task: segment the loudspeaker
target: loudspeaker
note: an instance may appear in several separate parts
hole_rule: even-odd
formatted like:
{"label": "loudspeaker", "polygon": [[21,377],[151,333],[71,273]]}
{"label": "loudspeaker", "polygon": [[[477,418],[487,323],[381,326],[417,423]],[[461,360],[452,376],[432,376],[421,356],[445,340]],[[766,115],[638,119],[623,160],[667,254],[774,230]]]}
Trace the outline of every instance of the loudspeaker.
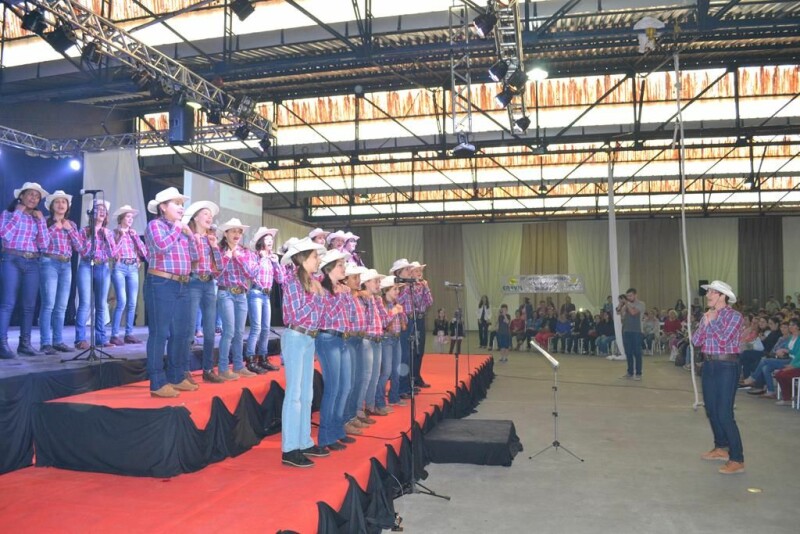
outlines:
{"label": "loudspeaker", "polygon": [[195,118],[194,109],[188,105],[171,104],[169,110],[169,143],[173,145],[188,144],[192,142],[194,136],[195,124]]}
{"label": "loudspeaker", "polygon": [[707,292],[702,286],[704,285],[708,285],[710,281],[706,280],[699,280],[698,285],[698,292],[701,297],[705,296]]}

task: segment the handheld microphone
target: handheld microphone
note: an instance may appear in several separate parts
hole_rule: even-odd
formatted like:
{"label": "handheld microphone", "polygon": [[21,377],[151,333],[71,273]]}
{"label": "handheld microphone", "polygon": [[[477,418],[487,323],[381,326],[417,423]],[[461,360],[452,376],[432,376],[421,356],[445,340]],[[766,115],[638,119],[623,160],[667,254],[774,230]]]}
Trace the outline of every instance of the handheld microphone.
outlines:
{"label": "handheld microphone", "polygon": [[81,189],[80,192],[81,195],[94,194],[101,193],[105,191],[101,189]]}
{"label": "handheld microphone", "polygon": [[215,232],[218,230],[218,225],[216,224],[211,224],[209,228],[210,231]]}
{"label": "handheld microphone", "polygon": [[419,282],[419,279],[415,278],[405,278],[396,276],[395,278],[395,282],[398,283],[409,283],[413,284]]}
{"label": "handheld microphone", "polygon": [[465,285],[462,283],[458,283],[446,281],[444,283],[445,287],[461,288]]}

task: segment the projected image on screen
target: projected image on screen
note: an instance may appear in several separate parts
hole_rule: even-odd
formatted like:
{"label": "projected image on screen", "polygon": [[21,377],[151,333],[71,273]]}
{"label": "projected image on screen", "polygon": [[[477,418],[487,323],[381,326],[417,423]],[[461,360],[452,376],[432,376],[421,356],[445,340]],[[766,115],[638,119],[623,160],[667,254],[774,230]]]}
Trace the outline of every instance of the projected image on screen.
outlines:
{"label": "projected image on screen", "polygon": [[245,243],[249,243],[250,239],[262,223],[262,198],[258,195],[231,185],[225,184],[198,172],[185,169],[184,174],[184,194],[190,198],[191,202],[206,200],[213,202],[220,206],[220,214],[215,222],[219,225],[232,218],[238,218],[243,224],[251,226],[245,233]]}

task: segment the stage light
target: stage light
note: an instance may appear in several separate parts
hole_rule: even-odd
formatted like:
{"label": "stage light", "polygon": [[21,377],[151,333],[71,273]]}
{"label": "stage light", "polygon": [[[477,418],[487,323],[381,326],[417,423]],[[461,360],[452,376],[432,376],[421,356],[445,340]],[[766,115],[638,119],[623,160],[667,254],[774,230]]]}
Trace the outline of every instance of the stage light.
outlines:
{"label": "stage light", "polygon": [[77,44],[77,39],[74,31],[69,25],[61,24],[52,31],[44,35],[45,40],[57,51],[63,54],[71,47]]}
{"label": "stage light", "polygon": [[270,138],[269,135],[265,135],[259,142],[259,146],[260,146],[263,152],[267,152],[270,147],[271,147],[272,143]]}
{"label": "stage light", "polygon": [[508,86],[505,86],[501,92],[496,95],[495,99],[500,106],[504,108],[507,107],[514,97],[514,93],[510,89]]}
{"label": "stage light", "polygon": [[22,18],[21,24],[22,28],[41,36],[47,28],[47,26],[43,12],[38,9],[36,9],[25,14]]}
{"label": "stage light", "polygon": [[99,48],[97,43],[93,41],[89,41],[83,48],[81,55],[82,62],[87,63],[93,63],[99,65],[101,62],[102,57],[98,50]]}
{"label": "stage light", "polygon": [[523,68],[518,68],[514,73],[509,76],[507,80],[507,84],[511,91],[516,94],[520,94],[525,91],[525,86],[527,82],[528,78],[527,74]]}
{"label": "stage light", "polygon": [[452,152],[453,157],[463,158],[470,157],[474,156],[476,149],[475,145],[469,142],[467,134],[463,132],[459,132],[457,135],[458,145],[455,146]]}
{"label": "stage light", "polygon": [[221,124],[221,112],[217,109],[209,109],[206,111],[208,123],[217,125]]}
{"label": "stage light", "polygon": [[538,188],[538,191],[540,195],[546,195],[548,191],[548,189],[543,180],[542,180]]}
{"label": "stage light", "polygon": [[249,137],[250,131],[247,125],[243,124],[236,128],[234,133],[237,138],[244,141]]}
{"label": "stage light", "polygon": [[231,7],[232,11],[236,14],[240,21],[243,21],[251,15],[255,10],[251,4],[249,0],[233,0]]}
{"label": "stage light", "polygon": [[541,66],[535,66],[527,72],[529,80],[536,81],[542,81],[548,78],[549,74],[547,70]]}
{"label": "stage light", "polygon": [[81,168],[81,164],[80,160],[74,158],[70,160],[69,164],[70,168],[74,171],[79,171]]}
{"label": "stage light", "polygon": [[527,130],[531,123],[530,117],[524,116],[514,122],[515,127],[523,133]]}
{"label": "stage light", "polygon": [[501,59],[488,69],[489,75],[492,80],[496,82],[499,82],[504,79],[508,70],[508,63],[504,60]]}
{"label": "stage light", "polygon": [[473,24],[477,34],[483,38],[487,37],[493,30],[497,22],[497,17],[493,13],[479,14],[473,21]]}

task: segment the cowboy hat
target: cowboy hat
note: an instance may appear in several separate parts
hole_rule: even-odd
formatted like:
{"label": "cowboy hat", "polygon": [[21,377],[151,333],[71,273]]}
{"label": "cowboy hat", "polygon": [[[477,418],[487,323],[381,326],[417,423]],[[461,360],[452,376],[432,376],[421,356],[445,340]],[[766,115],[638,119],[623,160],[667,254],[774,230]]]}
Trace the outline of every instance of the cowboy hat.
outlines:
{"label": "cowboy hat", "polygon": [[20,194],[27,190],[34,190],[39,192],[42,199],[43,199],[49,195],[49,193],[41,187],[38,183],[34,182],[25,182],[20,189],[14,189],[14,197],[17,198],[21,195]]}
{"label": "cowboy hat", "polygon": [[110,202],[105,200],[95,199],[95,204],[98,205],[102,203],[106,209],[107,215],[110,210]]}
{"label": "cowboy hat", "polygon": [[411,266],[411,265],[406,258],[402,258],[395,261],[392,266],[389,270],[390,273],[395,273],[398,271]]}
{"label": "cowboy hat", "polygon": [[158,205],[165,202],[176,199],[181,199],[185,202],[189,200],[189,197],[183,195],[174,187],[170,187],[157,193],[154,199],[149,201],[147,207],[147,211],[154,214],[158,214]]}
{"label": "cowboy hat", "polygon": [[355,275],[359,276],[367,271],[367,268],[353,263],[347,263],[345,271],[345,276],[347,277]]}
{"label": "cowboy hat", "polygon": [[185,209],[182,221],[184,224],[188,224],[199,211],[203,209],[207,209],[211,212],[212,218],[217,216],[219,213],[219,209],[218,205],[210,201],[198,201],[191,204]]}
{"label": "cowboy hat", "polygon": [[320,266],[320,270],[326,265],[341,259],[345,259],[349,258],[350,254],[345,252],[340,251],[335,249],[333,249],[324,253],[321,257]]}
{"label": "cowboy hat", "polygon": [[421,268],[419,269],[425,268],[427,264],[421,264],[417,261],[412,261],[409,266],[416,269],[417,268]]}
{"label": "cowboy hat", "polygon": [[320,253],[325,251],[325,247],[312,241],[311,238],[306,237],[306,238],[301,239],[288,248],[286,253],[281,260],[281,265],[287,265],[291,263],[291,258],[298,253],[311,250],[316,250]]}
{"label": "cowboy hat", "polygon": [[139,211],[135,209],[128,205],[123,205],[115,211],[111,216],[115,218],[128,213],[132,213],[134,216],[138,215]]}
{"label": "cowboy hat", "polygon": [[374,269],[369,269],[360,275],[360,283],[362,284],[370,280],[377,278],[383,277],[385,275],[380,274]]}
{"label": "cowboy hat", "polygon": [[48,195],[45,200],[45,206],[49,208],[53,201],[59,198],[67,199],[66,200],[71,207],[72,199],[73,197],[62,190],[58,190],[53,193]]}
{"label": "cowboy hat", "polygon": [[323,236],[327,236],[330,232],[328,232],[320,228],[315,228],[309,232],[308,237],[312,239],[321,235]]}
{"label": "cowboy hat", "polygon": [[394,275],[390,275],[382,278],[380,283],[380,287],[381,289],[385,289],[390,288],[396,285],[400,285],[399,283],[395,282],[395,277]]}
{"label": "cowboy hat", "polygon": [[357,235],[356,235],[351,232],[346,232],[344,235],[345,241],[353,240],[357,241],[361,238]]}
{"label": "cowboy hat", "polygon": [[249,227],[248,225],[244,225],[238,218],[232,218],[219,226],[218,231],[223,233],[228,230],[236,228],[240,229],[243,231],[247,230]]}
{"label": "cowboy hat", "polygon": [[300,240],[296,237],[291,237],[284,242],[279,249],[279,253],[284,254],[286,253],[289,248],[299,241]]}
{"label": "cowboy hat", "polygon": [[715,280],[708,284],[701,285],[701,288],[708,290],[714,290],[727,296],[728,298],[728,303],[732,304],[736,302],[736,297],[730,285],[724,282],[717,280]]}
{"label": "cowboy hat", "polygon": [[344,240],[346,239],[346,235],[343,231],[339,230],[336,231],[328,234],[326,238],[326,243],[330,244],[333,240],[333,239],[340,238]]}
{"label": "cowboy hat", "polygon": [[251,248],[254,248],[261,238],[267,235],[272,235],[273,241],[278,232],[278,229],[264,227],[260,227],[255,234],[251,240],[250,245]]}

